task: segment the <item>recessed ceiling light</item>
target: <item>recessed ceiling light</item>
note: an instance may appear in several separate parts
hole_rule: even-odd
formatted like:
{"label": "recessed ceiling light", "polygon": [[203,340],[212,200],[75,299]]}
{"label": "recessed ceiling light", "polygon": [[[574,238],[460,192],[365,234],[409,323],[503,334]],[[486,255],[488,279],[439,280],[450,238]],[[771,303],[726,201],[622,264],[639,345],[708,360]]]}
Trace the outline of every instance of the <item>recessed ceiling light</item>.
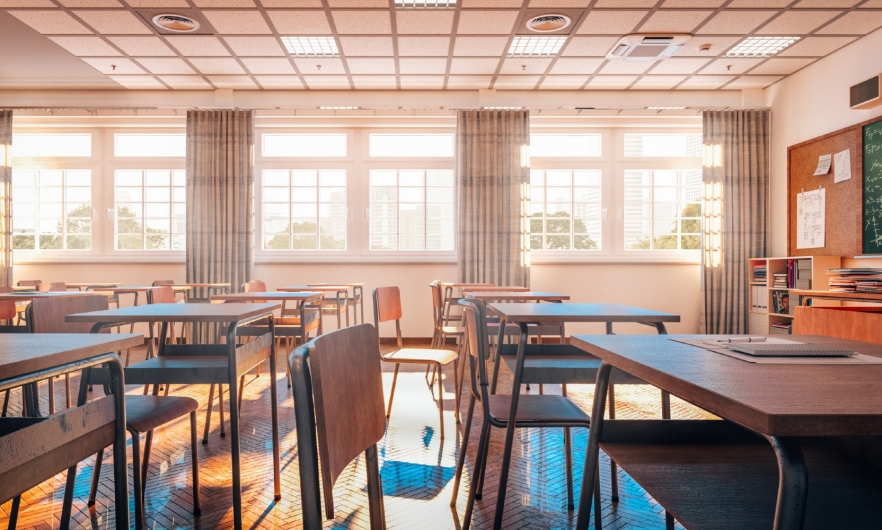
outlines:
{"label": "recessed ceiling light", "polygon": [[152,20],[155,25],[167,31],[178,33],[188,33],[197,31],[200,26],[199,22],[189,17],[177,14],[159,14],[152,17]]}
{"label": "recessed ceiling light", "polygon": [[332,57],[339,56],[339,52],[336,42],[333,37],[317,36],[283,36],[281,38],[289,54],[295,56],[318,57]]}
{"label": "recessed ceiling light", "polygon": [[526,26],[531,31],[542,33],[547,33],[557,31],[566,28],[571,24],[571,20],[568,16],[559,14],[550,14],[533,17],[527,21]]}
{"label": "recessed ceiling light", "polygon": [[728,57],[769,57],[777,54],[798,41],[801,37],[748,37],[730,50],[725,55]]}
{"label": "recessed ceiling light", "polygon": [[508,57],[531,57],[552,56],[557,54],[560,50],[565,42],[567,37],[563,36],[515,36],[515,37],[508,51]]}
{"label": "recessed ceiling light", "polygon": [[688,108],[686,107],[672,106],[654,106],[652,107],[646,107],[647,110],[684,110]]}
{"label": "recessed ceiling light", "polygon": [[320,106],[322,107],[318,107],[322,110],[356,110],[360,108],[356,106]]}
{"label": "recessed ceiling light", "polygon": [[395,8],[417,8],[436,9],[455,8],[456,4],[456,0],[395,0]]}

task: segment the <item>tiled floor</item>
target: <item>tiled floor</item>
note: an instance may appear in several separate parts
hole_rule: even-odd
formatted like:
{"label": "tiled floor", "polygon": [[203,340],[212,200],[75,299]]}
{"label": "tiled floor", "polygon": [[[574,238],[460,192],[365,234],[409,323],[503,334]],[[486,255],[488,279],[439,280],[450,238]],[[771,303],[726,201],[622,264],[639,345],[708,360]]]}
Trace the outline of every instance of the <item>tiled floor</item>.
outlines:
{"label": "tiled floor", "polygon": [[[449,506],[460,439],[454,427],[452,373],[445,374],[446,440],[439,440],[437,411],[421,370],[402,368],[387,434],[380,444],[381,472],[388,529],[460,529],[467,496],[469,470],[475,455],[480,417],[476,417],[469,448],[469,461],[455,510]],[[199,446],[202,516],[193,517],[190,476],[189,423],[185,418],[156,431],[147,488],[148,528],[231,528],[232,509],[229,438],[221,438],[215,409],[209,444]],[[265,369],[260,377],[249,376],[245,389],[241,425],[245,528],[302,528],[293,405],[280,373],[280,415],[282,447],[282,500],[274,504],[270,439],[268,375]],[[564,529],[574,527],[575,513],[566,511],[566,483],[561,429],[518,430],[506,504],[506,528]],[[602,459],[603,527],[613,529],[665,528],[663,509],[624,473],[619,471],[620,502],[609,501],[609,461]],[[112,460],[107,452],[96,507],[90,511],[86,504],[95,459],[89,459],[79,464],[74,512],[75,527],[98,529],[113,527]],[[325,528],[369,528],[364,463],[356,460],[335,485],[335,519],[325,522]],[[46,529],[59,527],[64,475],[59,475],[25,494],[18,528]],[[659,418],[659,391],[647,386],[618,386],[616,390],[618,418]],[[504,432],[497,429],[491,440],[491,457],[482,501],[478,502],[472,528],[491,528]],[[588,432],[574,428],[574,454],[577,495]],[[173,394],[195,396],[203,405],[199,419],[200,437],[208,388],[200,386],[173,387]],[[593,385],[570,386],[570,397],[590,411]],[[672,408],[674,418],[709,417],[705,413],[674,398]],[[0,527],[6,525],[11,502],[0,507]],[[392,372],[385,372],[384,381],[388,393]],[[16,412],[19,400],[14,394],[11,409]],[[57,385],[58,401],[63,403],[61,385]],[[548,387],[545,392],[559,392],[559,387]],[[466,389],[461,409],[466,410]]]}

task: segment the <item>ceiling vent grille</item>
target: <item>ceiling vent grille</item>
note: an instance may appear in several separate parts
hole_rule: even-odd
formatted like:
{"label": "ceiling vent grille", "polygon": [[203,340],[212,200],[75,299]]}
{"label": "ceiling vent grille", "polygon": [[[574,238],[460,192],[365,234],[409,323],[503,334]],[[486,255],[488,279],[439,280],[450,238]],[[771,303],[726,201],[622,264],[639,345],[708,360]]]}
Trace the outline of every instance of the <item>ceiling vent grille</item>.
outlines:
{"label": "ceiling vent grille", "polygon": [[178,33],[190,33],[198,31],[200,27],[199,22],[191,18],[182,15],[165,13],[156,15],[152,18],[153,23],[158,27],[167,31]]}
{"label": "ceiling vent grille", "polygon": [[633,61],[649,61],[665,59],[675,54],[692,36],[683,34],[673,35],[644,35],[636,34],[626,36],[619,40],[607,55],[607,59],[621,59]]}
{"label": "ceiling vent grille", "polygon": [[566,28],[571,24],[571,20],[568,16],[559,14],[548,14],[530,18],[527,22],[526,25],[529,30],[540,33],[546,33],[555,32]]}

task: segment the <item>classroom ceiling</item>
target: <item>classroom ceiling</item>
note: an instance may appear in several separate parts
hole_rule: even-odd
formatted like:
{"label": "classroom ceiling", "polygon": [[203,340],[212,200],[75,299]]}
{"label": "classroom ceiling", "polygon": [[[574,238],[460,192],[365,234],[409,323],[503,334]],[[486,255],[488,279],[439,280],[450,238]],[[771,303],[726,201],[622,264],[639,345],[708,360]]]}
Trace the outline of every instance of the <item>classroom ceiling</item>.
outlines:
{"label": "classroom ceiling", "polygon": [[[436,8],[395,7],[396,0],[0,0],[0,7],[10,16],[0,16],[0,47],[7,58],[15,55],[17,63],[0,65],[0,88],[95,88],[197,90],[213,89],[264,90],[471,90],[489,88],[500,90],[735,90],[766,87],[882,26],[882,0],[459,0],[454,7]],[[636,33],[689,33],[695,35],[673,58],[652,62],[631,62],[604,58],[621,36]],[[553,34],[566,38],[560,52],[550,57],[508,57],[507,51],[515,36],[540,35],[526,30],[526,20],[540,14],[565,14],[574,21],[568,28]],[[798,36],[800,41],[772,58],[731,58],[724,55],[746,36]],[[340,54],[332,57],[293,57],[286,52],[283,36],[333,37]],[[160,13],[184,14],[202,22],[199,35],[162,35],[149,19]]]}

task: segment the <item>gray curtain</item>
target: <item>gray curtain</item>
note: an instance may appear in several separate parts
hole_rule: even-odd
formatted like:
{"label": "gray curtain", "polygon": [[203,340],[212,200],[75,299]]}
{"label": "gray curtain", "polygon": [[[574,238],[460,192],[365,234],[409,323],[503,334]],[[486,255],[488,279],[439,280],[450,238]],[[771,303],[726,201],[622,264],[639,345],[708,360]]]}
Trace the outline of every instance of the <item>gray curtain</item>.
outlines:
{"label": "gray curtain", "polygon": [[522,168],[522,158],[529,146],[529,111],[470,111],[458,111],[456,141],[456,165],[458,184],[458,279],[462,282],[488,282],[496,284],[530,287],[529,247],[529,164]]}
{"label": "gray curtain", "polygon": [[0,110],[0,286],[11,286],[13,281],[12,255],[11,190],[12,158],[12,132],[13,110]]}
{"label": "gray curtain", "polygon": [[[253,184],[253,111],[213,110],[209,111],[187,111],[187,195],[186,272],[187,282],[217,283],[230,282],[232,292],[238,292],[243,284],[251,280],[253,273]],[[208,297],[206,292],[195,292],[196,298]]]}
{"label": "gray curtain", "polygon": [[748,286],[751,276],[748,263],[749,258],[767,256],[768,248],[769,167],[770,116],[769,110],[737,110],[733,111],[708,111],[703,113],[704,166],[703,173],[705,196],[703,208],[704,234],[702,245],[701,303],[700,326],[704,332],[726,334],[748,332]]}

